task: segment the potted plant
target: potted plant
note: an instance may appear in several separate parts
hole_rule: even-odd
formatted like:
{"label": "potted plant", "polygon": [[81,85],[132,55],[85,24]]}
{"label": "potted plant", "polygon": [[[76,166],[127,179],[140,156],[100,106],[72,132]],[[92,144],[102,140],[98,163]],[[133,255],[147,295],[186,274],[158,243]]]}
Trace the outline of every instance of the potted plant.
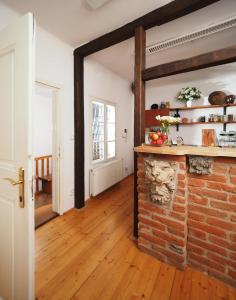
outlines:
{"label": "potted plant", "polygon": [[185,87],[187,88],[182,88],[182,89],[179,94],[177,98],[180,101],[185,102],[187,107],[191,107],[192,105],[192,101],[198,100],[201,96],[201,91],[195,87]]}

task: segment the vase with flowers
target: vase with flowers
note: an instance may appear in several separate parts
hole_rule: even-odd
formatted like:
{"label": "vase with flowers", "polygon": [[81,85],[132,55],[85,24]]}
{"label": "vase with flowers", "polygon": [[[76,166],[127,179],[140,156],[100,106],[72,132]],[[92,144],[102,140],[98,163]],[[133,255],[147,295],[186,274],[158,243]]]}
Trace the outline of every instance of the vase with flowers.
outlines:
{"label": "vase with flowers", "polygon": [[160,129],[156,131],[158,132],[152,133],[149,136],[150,143],[157,146],[168,145],[169,130],[170,126],[176,124],[180,123],[180,118],[169,116],[162,116],[158,115],[157,117],[156,115],[156,120],[160,122]]}
{"label": "vase with flowers", "polygon": [[180,101],[185,102],[187,107],[191,107],[192,106],[192,102],[199,99],[201,96],[201,91],[195,87],[185,87],[187,88],[182,88],[182,89],[179,94],[177,98]]}

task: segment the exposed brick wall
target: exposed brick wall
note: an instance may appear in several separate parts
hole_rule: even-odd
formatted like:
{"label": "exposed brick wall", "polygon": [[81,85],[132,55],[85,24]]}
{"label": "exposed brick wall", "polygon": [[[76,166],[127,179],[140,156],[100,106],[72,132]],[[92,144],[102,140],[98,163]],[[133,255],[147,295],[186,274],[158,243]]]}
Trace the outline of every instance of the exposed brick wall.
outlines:
{"label": "exposed brick wall", "polygon": [[188,241],[187,245],[188,253],[188,264],[198,268],[233,285],[236,285],[236,245],[235,241],[236,225],[236,159],[229,159],[215,158],[213,164],[212,175],[205,176],[188,174]]}
{"label": "exposed brick wall", "polygon": [[[176,266],[181,269],[189,265],[206,272],[236,287],[236,159],[226,158],[215,158],[213,164],[213,173],[210,175],[195,175],[187,173],[187,162],[185,156],[152,155],[139,154],[138,161],[138,180],[139,202],[139,247],[163,261]],[[172,161],[176,162],[177,166],[176,183],[176,188],[172,203],[170,207],[162,206],[152,203],[148,200],[144,176],[144,157],[153,157],[154,159]]]}

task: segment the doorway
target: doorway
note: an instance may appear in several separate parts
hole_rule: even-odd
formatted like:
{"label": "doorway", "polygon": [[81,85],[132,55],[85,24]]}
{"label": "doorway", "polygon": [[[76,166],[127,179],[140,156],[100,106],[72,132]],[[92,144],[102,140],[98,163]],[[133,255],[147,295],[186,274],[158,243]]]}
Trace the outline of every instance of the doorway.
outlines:
{"label": "doorway", "polygon": [[35,94],[33,105],[33,148],[34,166],[33,170],[34,174],[34,182],[33,186],[35,203],[35,228],[37,228],[48,222],[56,217],[60,214],[60,152],[58,118],[59,94],[60,88],[54,85],[41,81],[36,81]]}

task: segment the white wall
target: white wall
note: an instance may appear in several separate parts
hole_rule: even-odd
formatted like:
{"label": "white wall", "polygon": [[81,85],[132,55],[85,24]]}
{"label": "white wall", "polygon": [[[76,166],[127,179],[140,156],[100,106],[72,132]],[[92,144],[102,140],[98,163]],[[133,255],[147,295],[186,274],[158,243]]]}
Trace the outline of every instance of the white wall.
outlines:
{"label": "white wall", "polygon": [[[73,207],[74,207],[74,197],[73,193],[74,187],[74,128],[73,121],[74,115],[73,108],[74,104],[73,87],[73,48],[46,31],[38,27],[37,26],[36,33],[36,79],[47,81],[61,85],[60,100],[61,137],[61,166],[62,186],[63,212]],[[0,29],[6,26],[20,15],[0,3]]]}
{"label": "white wall", "polygon": [[[150,106],[154,103],[160,104],[161,101],[170,101],[172,107],[176,107],[185,106],[185,104],[176,100],[176,97],[181,88],[189,86],[199,88],[202,93],[202,98],[196,101],[193,105],[209,105],[208,97],[211,92],[218,90],[222,90],[226,92],[226,94],[236,94],[236,84],[235,86],[236,77],[223,76],[224,72],[212,72],[211,76],[205,76],[209,75],[209,71],[199,70],[200,71],[187,73],[185,74],[172,76],[167,79],[154,80],[153,82],[148,83],[146,91],[146,109],[150,109]],[[202,129],[214,128],[216,131],[217,136],[223,129],[223,124],[205,124],[201,125],[190,125],[180,126],[178,133],[175,126],[172,127],[170,133],[172,138],[176,138],[178,136],[182,136],[184,140],[185,144],[197,145],[201,145],[202,141]],[[214,108],[210,109],[204,109],[185,111],[180,111],[181,117],[193,118],[197,118],[204,115],[207,117],[211,114],[223,114],[223,108]],[[227,108],[227,114],[234,114],[236,117],[236,107]],[[227,124],[227,130],[236,130],[236,124]],[[215,77],[214,73],[218,73]]]}
{"label": "white wall", "polygon": [[33,119],[33,156],[36,157],[44,156],[48,155],[52,155],[52,135],[53,115],[52,106],[53,102],[53,98],[52,91],[49,89],[40,87],[36,87],[35,97],[33,101],[34,118]]}
{"label": "white wall", "polygon": [[[89,170],[93,167],[92,162],[92,147],[91,138],[89,134],[89,127],[91,123],[90,112],[90,104],[93,97],[116,103],[117,111],[117,159],[123,159],[123,177],[133,173],[133,95],[130,88],[130,83],[126,80],[113,73],[98,63],[87,57],[85,60],[84,86],[85,96],[85,124],[87,124],[85,127],[85,199],[89,199]],[[126,128],[128,130],[127,139],[122,139],[122,130]]]}

